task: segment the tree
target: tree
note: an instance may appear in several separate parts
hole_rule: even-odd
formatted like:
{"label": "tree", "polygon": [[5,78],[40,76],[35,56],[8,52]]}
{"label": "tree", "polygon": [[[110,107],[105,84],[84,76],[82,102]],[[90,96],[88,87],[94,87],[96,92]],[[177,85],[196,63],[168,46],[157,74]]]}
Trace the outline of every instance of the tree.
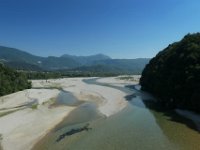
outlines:
{"label": "tree", "polygon": [[144,69],[140,82],[142,89],[150,92],[158,98],[158,101],[168,108],[181,108],[188,109],[200,112],[200,53],[200,32],[195,34],[189,34],[184,37],[181,41],[171,44],[166,48],[155,56]]}
{"label": "tree", "polygon": [[31,82],[27,80],[27,78],[25,74],[21,72],[18,72],[9,68],[4,67],[1,63],[0,66],[0,96],[1,96],[15,92],[29,88],[31,88]]}

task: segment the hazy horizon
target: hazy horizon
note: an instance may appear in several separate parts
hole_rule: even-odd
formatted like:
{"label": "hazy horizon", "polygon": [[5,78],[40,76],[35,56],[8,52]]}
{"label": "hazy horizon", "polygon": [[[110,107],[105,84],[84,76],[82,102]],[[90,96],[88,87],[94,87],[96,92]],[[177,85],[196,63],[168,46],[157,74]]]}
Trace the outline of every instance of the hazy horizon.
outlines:
{"label": "hazy horizon", "polygon": [[60,56],[64,54],[84,56],[92,55],[101,53],[109,56],[112,58],[152,58],[161,50],[168,46],[170,43],[181,40],[184,35],[188,33],[199,32],[200,21],[196,18],[200,18],[199,1],[177,0],[161,1],[157,0],[153,1],[141,0],[104,0],[100,1],[94,0],[87,0],[83,1],[79,0],[74,1],[70,0],[67,1],[63,0],[58,1],[54,0],[46,0],[42,1],[36,0],[17,0],[0,0],[0,15],[1,19],[0,30],[0,45],[16,48],[30,53],[34,55],[43,56]]}
{"label": "hazy horizon", "polygon": [[50,56],[55,57],[62,57],[63,55],[67,55],[71,56],[80,57],[95,56],[96,55],[104,55],[110,57],[112,59],[136,59],[145,58],[152,59],[149,57],[143,57],[129,58],[122,58],[124,57],[118,58],[114,58],[106,54],[102,53],[96,53],[92,54],[92,53],[87,55],[71,54],[66,53],[59,55],[46,55],[44,56],[30,52],[25,50],[14,47],[4,46],[6,45],[0,45],[0,46],[5,47],[6,47],[22,51],[23,52],[25,52],[35,56],[44,57],[52,57]]}

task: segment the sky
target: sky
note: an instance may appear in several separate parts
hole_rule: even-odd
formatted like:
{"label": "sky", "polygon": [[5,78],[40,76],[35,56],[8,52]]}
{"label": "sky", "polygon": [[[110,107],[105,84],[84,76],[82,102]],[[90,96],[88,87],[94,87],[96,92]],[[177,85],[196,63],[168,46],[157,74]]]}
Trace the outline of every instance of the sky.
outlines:
{"label": "sky", "polygon": [[182,39],[184,35],[191,33],[200,32],[200,0],[0,0],[0,45],[17,48],[39,56],[59,56],[63,54],[80,55],[89,55],[101,53],[111,56],[113,58],[149,58],[153,57],[161,50],[168,46],[169,44]]}

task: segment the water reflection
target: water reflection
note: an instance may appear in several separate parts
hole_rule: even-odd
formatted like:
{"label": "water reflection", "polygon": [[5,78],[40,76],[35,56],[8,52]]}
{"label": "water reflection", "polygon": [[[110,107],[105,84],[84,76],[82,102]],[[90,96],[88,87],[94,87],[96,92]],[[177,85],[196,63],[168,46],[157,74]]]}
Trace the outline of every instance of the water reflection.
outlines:
{"label": "water reflection", "polygon": [[140,101],[144,103],[144,104],[154,117],[157,124],[160,128],[165,136],[167,137],[169,141],[175,145],[178,149],[185,150],[195,150],[200,148],[200,145],[198,141],[200,141],[200,135],[195,125],[192,121],[177,114],[175,111],[171,110],[165,110],[158,104],[153,100],[152,101],[152,96],[145,92],[136,90],[141,95],[136,98],[134,98],[129,102],[135,106],[140,107],[142,106],[137,104],[140,97]]}

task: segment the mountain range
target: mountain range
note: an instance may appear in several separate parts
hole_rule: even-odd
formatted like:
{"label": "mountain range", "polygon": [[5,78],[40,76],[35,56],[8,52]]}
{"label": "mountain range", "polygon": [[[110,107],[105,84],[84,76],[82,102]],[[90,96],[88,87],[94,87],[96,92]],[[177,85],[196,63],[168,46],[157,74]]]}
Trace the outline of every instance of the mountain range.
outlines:
{"label": "mountain range", "polygon": [[141,73],[145,66],[149,61],[151,59],[147,58],[127,59],[113,59],[110,57],[103,54],[99,54],[88,56],[77,56],[65,54],[59,57],[51,56],[46,57],[36,56],[24,51],[18,49],[6,47],[4,46],[0,46],[0,62],[12,68],[14,68],[20,70],[42,71],[53,71],[60,70],[81,71],[89,71],[102,72],[123,73]]}

